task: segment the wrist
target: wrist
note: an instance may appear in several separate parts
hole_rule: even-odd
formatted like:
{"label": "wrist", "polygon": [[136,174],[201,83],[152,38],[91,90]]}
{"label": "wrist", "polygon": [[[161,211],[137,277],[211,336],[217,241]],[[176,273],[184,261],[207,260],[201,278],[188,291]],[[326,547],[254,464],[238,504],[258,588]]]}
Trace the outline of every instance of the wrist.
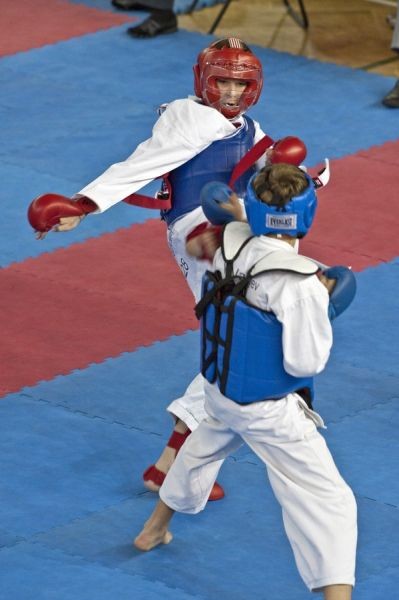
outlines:
{"label": "wrist", "polygon": [[90,199],[84,196],[82,196],[74,200],[76,204],[81,210],[82,211],[81,220],[88,214],[89,214],[98,210],[98,207],[96,203]]}

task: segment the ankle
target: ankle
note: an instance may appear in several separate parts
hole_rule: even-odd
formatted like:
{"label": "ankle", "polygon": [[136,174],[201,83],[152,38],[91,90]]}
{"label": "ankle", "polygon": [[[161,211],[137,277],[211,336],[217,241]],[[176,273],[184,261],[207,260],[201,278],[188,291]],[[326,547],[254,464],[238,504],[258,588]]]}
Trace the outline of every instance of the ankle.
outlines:
{"label": "ankle", "polygon": [[174,18],[175,14],[174,14],[173,10],[153,9],[151,9],[151,17],[155,19],[157,21],[162,23],[169,20]]}
{"label": "ankle", "polygon": [[352,596],[352,586],[343,584],[335,584],[337,585],[326,586],[323,590],[324,596],[324,600],[351,600]]}

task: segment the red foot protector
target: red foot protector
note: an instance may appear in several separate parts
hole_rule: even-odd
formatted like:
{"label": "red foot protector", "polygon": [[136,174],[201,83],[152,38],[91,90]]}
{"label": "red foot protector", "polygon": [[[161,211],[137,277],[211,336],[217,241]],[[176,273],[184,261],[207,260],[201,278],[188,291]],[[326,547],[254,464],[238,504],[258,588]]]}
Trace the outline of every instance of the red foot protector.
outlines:
{"label": "red foot protector", "polygon": [[92,362],[98,362],[126,351],[133,351],[137,348],[199,327],[193,311],[194,300],[167,247],[164,224],[156,219],[92,240],[15,264],[0,271],[0,326],[4,343],[0,347],[0,363],[2,367],[2,380],[0,384],[2,395],[70,371],[87,367]]}
{"label": "red foot protector", "polygon": [[[143,474],[143,478],[146,487],[152,491],[158,491],[162,485],[166,477],[166,473],[157,468],[155,465],[151,465],[151,466],[147,468]],[[184,434],[174,430],[170,438],[167,443],[167,447],[175,449],[177,454],[189,435],[191,434],[191,430],[187,430]]]}
{"label": "red foot protector", "polygon": [[133,18],[102,10],[93,9],[83,5],[70,3],[64,0],[19,0],[15,2],[1,2],[1,21],[0,56],[13,54],[65,40],[106,29],[136,20]]}
{"label": "red foot protector", "polygon": [[399,203],[394,200],[399,184],[398,168],[399,160],[399,142],[388,142],[383,146],[360,152],[355,155],[331,161],[331,179],[329,185],[318,192],[319,201],[318,210],[313,227],[300,246],[302,253],[320,260],[326,264],[340,264],[352,266],[354,270],[361,270],[367,267],[389,261],[398,256],[397,227],[399,220]]}

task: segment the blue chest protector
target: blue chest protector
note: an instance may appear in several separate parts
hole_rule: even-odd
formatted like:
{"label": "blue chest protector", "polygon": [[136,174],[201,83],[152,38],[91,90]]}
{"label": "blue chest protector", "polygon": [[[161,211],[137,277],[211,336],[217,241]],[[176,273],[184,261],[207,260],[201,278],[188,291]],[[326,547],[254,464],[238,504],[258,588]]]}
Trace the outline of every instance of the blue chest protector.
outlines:
{"label": "blue chest protector", "polygon": [[[233,170],[240,159],[254,146],[255,126],[253,120],[244,115],[244,126],[231,136],[214,142],[203,151],[170,173],[168,178],[172,189],[172,206],[170,210],[161,212],[162,217],[168,225],[178,218],[198,207],[200,203],[200,193],[204,185],[211,181],[218,181],[228,184]],[[255,172],[255,167],[251,167],[235,182],[235,190],[237,194],[243,196],[250,178]]]}
{"label": "blue chest protector", "polygon": [[201,301],[197,304],[196,313],[201,319],[201,372],[209,382],[216,383],[223,394],[238,403],[247,404],[258,401],[279,399],[294,391],[300,393],[310,407],[313,394],[313,378],[299,378],[289,375],[283,368],[282,326],[273,313],[255,307],[246,300],[245,294],[250,281],[265,272],[277,270],[295,272],[307,276],[315,274],[319,268],[314,262],[306,258],[282,251],[273,252],[259,261],[244,275],[234,275],[234,262],[243,248],[253,237],[247,224],[232,222],[224,230],[222,251],[226,261],[226,274],[224,279],[220,273],[207,271],[203,279],[203,292]]}

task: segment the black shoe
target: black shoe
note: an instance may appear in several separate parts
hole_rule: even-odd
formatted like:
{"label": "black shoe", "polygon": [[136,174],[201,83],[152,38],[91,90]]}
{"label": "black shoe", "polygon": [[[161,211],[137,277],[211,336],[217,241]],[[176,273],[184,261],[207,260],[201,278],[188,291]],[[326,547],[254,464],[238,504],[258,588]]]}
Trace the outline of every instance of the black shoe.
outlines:
{"label": "black shoe", "polygon": [[127,33],[133,37],[142,38],[150,38],[162,34],[173,33],[177,31],[177,17],[172,13],[167,19],[160,18],[158,14],[152,14],[138,26],[131,27],[127,29]]}
{"label": "black shoe", "polygon": [[149,7],[139,3],[133,0],[112,0],[112,5],[119,9],[128,10],[145,10],[149,11]]}
{"label": "black shoe", "polygon": [[399,80],[398,80],[392,90],[383,98],[382,102],[386,107],[393,108],[399,108]]}

